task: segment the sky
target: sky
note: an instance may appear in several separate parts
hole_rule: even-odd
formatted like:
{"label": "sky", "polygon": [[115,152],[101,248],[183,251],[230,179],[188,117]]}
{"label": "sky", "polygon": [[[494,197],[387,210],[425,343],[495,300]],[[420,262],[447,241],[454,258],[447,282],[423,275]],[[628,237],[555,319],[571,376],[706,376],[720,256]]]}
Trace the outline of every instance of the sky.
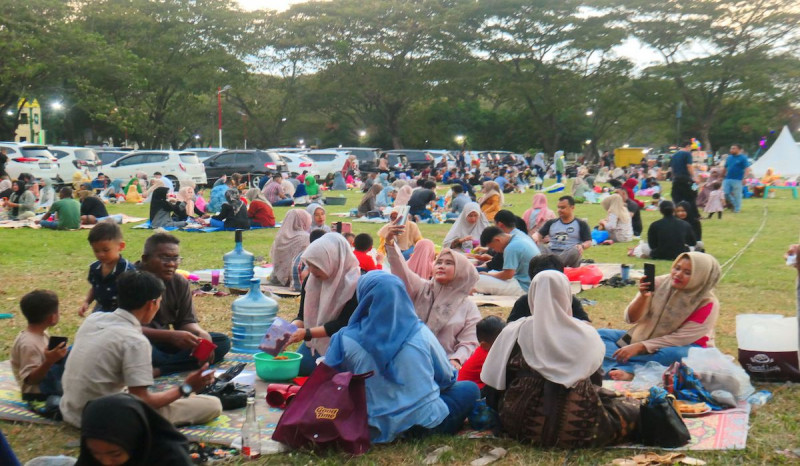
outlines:
{"label": "sky", "polygon": [[272,9],[282,11],[288,9],[291,4],[303,2],[305,0],[238,0],[238,2],[243,8],[247,10],[268,9]]}

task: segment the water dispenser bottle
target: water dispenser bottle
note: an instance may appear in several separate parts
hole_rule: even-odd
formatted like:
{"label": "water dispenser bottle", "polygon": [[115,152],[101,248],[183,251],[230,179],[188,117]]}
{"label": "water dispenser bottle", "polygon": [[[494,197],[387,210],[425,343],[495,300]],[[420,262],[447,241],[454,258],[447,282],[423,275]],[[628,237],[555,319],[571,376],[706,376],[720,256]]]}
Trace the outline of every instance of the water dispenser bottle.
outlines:
{"label": "water dispenser bottle", "polygon": [[239,291],[244,292],[250,288],[250,280],[254,275],[254,255],[243,249],[242,240],[242,230],[235,230],[235,248],[223,256],[224,268],[224,285],[233,292]]}
{"label": "water dispenser bottle", "polygon": [[233,320],[232,333],[233,337],[232,342],[233,351],[240,353],[257,353],[262,352],[257,348],[278,313],[278,303],[265,295],[260,291],[260,279],[252,278],[249,283],[249,293],[235,300],[232,305]]}

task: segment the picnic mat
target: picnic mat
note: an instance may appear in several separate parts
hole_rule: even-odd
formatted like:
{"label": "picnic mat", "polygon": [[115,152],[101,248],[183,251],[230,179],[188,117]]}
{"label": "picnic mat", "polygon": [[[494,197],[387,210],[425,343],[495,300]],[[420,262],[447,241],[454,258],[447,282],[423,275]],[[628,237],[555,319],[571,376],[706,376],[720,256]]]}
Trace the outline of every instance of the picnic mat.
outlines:
{"label": "picnic mat", "polygon": [[[40,225],[34,223],[34,219],[27,220],[10,220],[0,221],[0,228],[9,228],[13,229],[25,227],[35,229],[42,229]],[[124,214],[115,214],[118,215],[122,215],[122,224],[143,222],[147,220],[147,218],[141,218],[128,216]],[[95,225],[81,225],[79,229],[91,229]],[[132,228],[143,228],[140,226],[136,226]]]}
{"label": "picnic mat", "polygon": [[511,308],[520,296],[508,296],[490,295],[476,294],[469,296],[469,299],[478,306],[494,306],[507,308]]}
{"label": "picnic mat", "polygon": [[[202,233],[207,233],[225,231],[235,231],[235,229],[229,229],[222,227],[201,227],[197,226],[195,227],[186,227],[182,228],[174,227],[160,227],[166,231],[180,231]],[[144,223],[131,228],[138,229],[151,229],[150,220],[144,219],[148,221]],[[264,229],[269,228],[279,228],[282,223],[276,223],[274,227],[251,226],[250,230]]]}
{"label": "picnic mat", "polygon": [[[694,418],[683,418],[692,438],[686,446],[674,450],[693,450],[697,451],[712,450],[741,450],[746,448],[749,425],[750,405],[742,400],[737,408],[714,412]],[[622,393],[627,392],[627,386],[632,382],[607,380],[603,382],[603,387]],[[614,448],[632,448],[653,449],[653,447],[647,447],[640,445],[621,445]]]}
{"label": "picnic mat", "polygon": [[[218,418],[206,425],[185,426],[179,429],[189,440],[229,446],[241,436],[241,429],[245,416],[245,407],[237,410],[224,411]],[[0,420],[53,425],[58,423],[35,414],[27,409],[27,404],[21,400],[21,395],[11,369],[10,361],[2,361],[0,365]],[[283,410],[268,407],[265,400],[267,383],[256,379],[256,406],[263,439],[270,439]],[[229,353],[223,362],[214,367],[218,369],[224,369],[238,362],[244,362],[248,364],[245,370],[255,371],[252,355],[246,354]],[[157,378],[151,390],[158,392],[180,384],[187,374],[175,374]]]}

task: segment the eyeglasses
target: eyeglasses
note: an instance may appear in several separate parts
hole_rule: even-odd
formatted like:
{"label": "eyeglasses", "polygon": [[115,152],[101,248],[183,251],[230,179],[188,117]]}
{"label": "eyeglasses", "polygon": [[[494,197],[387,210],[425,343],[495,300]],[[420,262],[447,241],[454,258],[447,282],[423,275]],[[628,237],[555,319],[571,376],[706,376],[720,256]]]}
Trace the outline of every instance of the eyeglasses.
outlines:
{"label": "eyeglasses", "polygon": [[159,255],[157,256],[156,256],[161,262],[166,264],[175,262],[173,263],[180,264],[184,258],[180,256],[165,256]]}

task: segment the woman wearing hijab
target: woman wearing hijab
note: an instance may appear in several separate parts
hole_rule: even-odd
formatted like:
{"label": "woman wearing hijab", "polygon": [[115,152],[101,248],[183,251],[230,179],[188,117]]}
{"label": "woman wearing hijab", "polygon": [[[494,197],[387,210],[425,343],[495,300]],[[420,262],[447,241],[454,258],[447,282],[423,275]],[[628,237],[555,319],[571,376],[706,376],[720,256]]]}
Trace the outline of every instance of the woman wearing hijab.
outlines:
{"label": "woman wearing hijab", "polygon": [[331,231],[330,227],[326,223],[326,210],[321,204],[317,203],[312,203],[304,209],[311,215],[312,219],[311,226],[309,232],[315,230],[322,230],[326,232],[326,233]]}
{"label": "woman wearing hijab", "polygon": [[143,191],[140,182],[139,178],[135,177],[129,181],[125,187],[125,201],[128,203],[139,203],[143,201],[142,193]]}
{"label": "woman wearing hijab", "polygon": [[[401,251],[404,258],[408,260],[414,252],[416,244],[423,238],[419,229],[416,223],[412,221],[412,217],[409,215],[406,221],[406,228],[400,233],[395,235],[395,241]],[[386,254],[386,239],[392,225],[397,220],[398,212],[394,211],[390,213],[390,222],[379,229],[378,234],[380,239],[378,248],[378,252],[385,256]]]}
{"label": "woman wearing hijab", "polygon": [[412,187],[407,184],[400,188],[394,202],[394,207],[408,205],[408,201],[409,201],[413,190]]}
{"label": "woman wearing hijab", "polygon": [[306,176],[304,181],[306,194],[309,199],[315,199],[320,197],[319,191],[319,187],[316,178],[313,176]]}
{"label": "woman wearing hijab", "polygon": [[462,249],[462,243],[469,241],[471,248],[475,241],[480,239],[480,236],[484,229],[491,225],[478,204],[474,202],[470,202],[465,205],[461,213],[445,237],[443,244],[443,248]]}
{"label": "woman wearing hijab", "polygon": [[189,454],[187,439],[174,426],[151,407],[135,396],[123,393],[98,398],[87,403],[82,415],[80,452],[76,465],[81,466],[120,465],[131,466],[188,466],[194,464]]}
{"label": "woman wearing hijab", "polygon": [[235,189],[235,181],[231,179],[226,179],[222,184],[215,184],[211,191],[209,201],[206,205],[205,213],[215,213],[220,212],[222,206],[225,202],[225,194],[230,189]]}
{"label": "woman wearing hijab", "polygon": [[532,236],[535,233],[548,221],[556,218],[556,214],[548,208],[546,194],[538,193],[534,195],[531,208],[525,211],[522,217],[527,227],[528,234]]}
{"label": "woman wearing hijab", "polygon": [[452,365],[457,369],[469,358],[477,347],[478,343],[475,326],[482,317],[476,305],[467,298],[479,279],[478,272],[465,256],[448,249],[443,249],[435,262],[432,279],[426,280],[412,272],[403,257],[399,248],[395,243],[395,235],[403,230],[406,226],[398,226],[392,223],[386,238],[387,257],[393,274],[403,280],[419,317],[429,327],[445,350]]}
{"label": "woman wearing hijab", "polygon": [[309,231],[312,220],[310,215],[305,210],[297,209],[291,209],[287,213],[273,243],[270,254],[273,267],[269,284],[286,287],[290,284],[292,272],[292,260],[309,246]]}
{"label": "woman wearing hijab", "polygon": [[334,180],[332,185],[331,190],[341,190],[339,191],[347,190],[348,186],[344,177],[339,171],[334,174]]}
{"label": "woman wearing hijab", "polygon": [[383,188],[380,184],[376,183],[367,192],[363,197],[358,207],[358,216],[365,216],[369,213],[377,210],[377,196],[382,192]]}
{"label": "woman wearing hijab", "polygon": [[258,188],[251,188],[245,193],[245,197],[249,203],[247,214],[249,221],[251,227],[260,227],[271,228],[275,226],[275,216],[272,206],[263,194]]}
{"label": "woman wearing hijab", "polygon": [[150,227],[154,229],[170,227],[177,228],[181,228],[186,225],[186,221],[178,220],[174,217],[181,215],[182,206],[174,200],[167,200],[169,188],[163,186],[159,186],[153,192],[150,207]]}
{"label": "woman wearing hijab", "polygon": [[633,231],[631,219],[631,215],[624,203],[622,197],[618,194],[612,194],[602,200],[601,205],[607,213],[607,217],[599,222],[600,227],[609,233],[609,239],[615,242],[630,242],[633,238]]}
{"label": "woman wearing hijab", "polygon": [[534,159],[532,165],[536,173],[537,177],[544,179],[546,172],[546,166],[544,160],[544,153],[540,152],[535,154]]}
{"label": "woman wearing hijab", "polygon": [[[655,292],[649,292],[649,284],[642,278],[637,295],[625,310],[625,321],[635,325],[628,331],[609,329],[598,329],[606,348],[603,368],[610,378],[618,380],[632,380],[635,367],[654,361],[667,366],[687,356],[691,347],[714,347],[714,329],[719,313],[719,303],[713,291],[720,278],[720,265],[712,255],[698,252],[682,253],[673,263],[669,274],[655,277]],[[627,342],[625,346],[616,345],[619,340]]]}
{"label": "woman wearing hijab", "polygon": [[383,188],[376,198],[376,207],[379,208],[387,207],[391,207],[394,199],[396,196],[397,189],[392,185],[390,185]]}
{"label": "woman wearing hijab", "polygon": [[455,435],[481,394],[474,382],[456,382],[456,373],[448,363],[445,353],[432,334],[419,320],[401,281],[387,272],[373,271],[362,277],[358,284],[358,305],[347,326],[334,335],[325,358],[325,363],[339,370],[357,373],[374,372],[373,376],[366,379],[368,425],[373,443],[390,443],[406,431],[420,436],[432,433]]}
{"label": "woman wearing hijab", "polygon": [[698,193],[696,200],[696,204],[698,208],[704,208],[708,202],[711,191],[710,187],[716,182],[722,182],[721,171],[719,167],[714,167],[709,171],[707,180],[703,184]]}
{"label": "woman wearing hijab", "polygon": [[639,401],[615,396],[589,380],[602,366],[603,343],[591,325],[573,318],[571,312],[571,294],[569,282],[565,275],[557,271],[547,270],[536,275],[531,284],[528,294],[530,308],[536,311],[530,316],[508,324],[494,342],[483,366],[480,379],[497,392],[495,396],[487,396],[487,402],[498,410],[503,432],[518,440],[542,447],[577,448],[602,447],[627,442],[635,432],[639,419]]}
{"label": "woman wearing hijab", "polygon": [[701,223],[697,217],[693,217],[689,214],[692,210],[692,205],[687,201],[680,201],[675,206],[675,217],[688,223],[692,228],[696,240],[699,244],[695,246],[699,248],[703,248],[702,239],[702,227]]}
{"label": "woman wearing hijab", "polygon": [[632,200],[638,204],[640,208],[644,208],[645,204],[641,201],[635,198],[634,190],[632,189],[638,185],[638,181],[634,178],[630,178],[623,183],[623,187],[628,194],[628,199]]}
{"label": "woman wearing hijab", "polygon": [[28,190],[25,181],[17,180],[12,186],[13,191],[6,203],[6,207],[9,211],[9,215],[12,220],[25,220],[35,217],[35,211],[36,199],[33,193]]}
{"label": "woman wearing hijab", "polygon": [[36,210],[47,211],[50,207],[55,202],[56,198],[56,194],[54,189],[52,185],[52,181],[48,178],[44,177],[39,180],[40,187],[41,187],[38,201],[36,206]]}
{"label": "woman wearing hijab", "polygon": [[315,367],[315,361],[321,356],[325,356],[332,336],[346,325],[358,304],[356,289],[361,272],[358,262],[345,237],[335,232],[324,235],[309,245],[302,255],[302,259],[310,272],[302,287],[299,312],[293,323],[299,328],[290,339],[290,343],[304,342],[297,351],[304,356],[301,364],[300,375],[305,376],[311,373]]}
{"label": "woman wearing hijab", "polygon": [[436,257],[435,245],[432,241],[425,239],[421,239],[416,245],[412,254],[408,261],[408,268],[421,278],[429,281],[433,275],[434,262]]}
{"label": "woman wearing hijab", "polygon": [[233,230],[239,229],[246,230],[250,230],[250,221],[248,217],[248,208],[241,199],[238,189],[232,188],[226,191],[225,196],[225,203],[223,203],[218,214],[211,217],[209,223],[211,227],[222,228]]}
{"label": "woman wearing hijab", "polygon": [[501,209],[504,202],[504,197],[499,185],[493,181],[485,181],[482,188],[483,195],[478,202],[481,209],[489,221],[493,221],[496,214]]}
{"label": "woman wearing hijab", "polygon": [[7,178],[2,178],[4,179],[0,179],[0,199],[7,198],[13,193],[12,184],[11,180]]}
{"label": "woman wearing hijab", "polygon": [[[153,193],[157,189],[161,187],[167,187],[162,180],[155,177],[150,183],[148,189],[144,192],[143,196],[147,202],[152,202]],[[169,187],[168,190],[169,193]]]}

